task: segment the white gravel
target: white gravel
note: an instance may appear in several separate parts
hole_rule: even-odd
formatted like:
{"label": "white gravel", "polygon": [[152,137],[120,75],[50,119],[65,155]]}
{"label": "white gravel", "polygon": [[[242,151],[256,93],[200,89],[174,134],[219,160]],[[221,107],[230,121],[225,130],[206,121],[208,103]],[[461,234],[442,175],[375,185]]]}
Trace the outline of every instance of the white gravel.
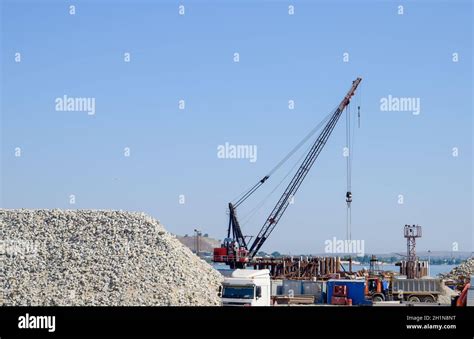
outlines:
{"label": "white gravel", "polygon": [[461,277],[469,277],[474,274],[474,257],[470,257],[472,258],[469,258],[458,266],[454,267],[449,273],[443,274],[439,274],[439,276],[446,279],[450,279],[457,280]]}
{"label": "white gravel", "polygon": [[145,214],[119,211],[71,210],[0,210],[0,283],[4,291],[0,295],[0,302],[5,305],[181,305],[220,305],[220,298],[216,295],[223,277],[208,264],[194,255],[189,249],[184,246],[157,221]]}
{"label": "white gravel", "polygon": [[441,292],[438,297],[438,302],[442,304],[451,304],[451,299],[455,296],[459,294],[457,293],[450,288],[442,284],[441,287]]}

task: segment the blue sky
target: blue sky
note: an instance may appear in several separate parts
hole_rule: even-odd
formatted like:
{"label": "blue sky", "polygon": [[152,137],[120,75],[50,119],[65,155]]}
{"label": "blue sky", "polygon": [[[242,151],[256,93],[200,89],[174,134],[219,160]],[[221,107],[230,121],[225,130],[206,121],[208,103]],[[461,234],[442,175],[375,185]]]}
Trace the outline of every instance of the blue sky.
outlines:
{"label": "blue sky", "polygon": [[[472,5],[471,1],[228,1],[224,3],[216,1],[2,1],[1,94],[1,206],[5,208],[86,208],[143,211],[157,218],[173,233],[190,235],[195,227],[221,240],[227,227],[226,203],[266,174],[304,135],[338,104],[357,75],[363,78],[357,102],[361,103],[361,128],[356,130],[353,165],[353,238],[365,241],[366,252],[404,251],[403,224],[421,224],[425,230],[417,249],[450,251],[455,241],[461,251],[472,251],[473,240],[472,95]],[[263,250],[297,253],[323,252],[325,239],[345,238],[345,159],[341,154],[345,143],[345,122],[342,117],[322,154]],[[258,146],[257,161],[253,164],[247,159],[218,159],[217,146],[226,143]],[[55,111],[55,99],[63,96],[96,98],[96,113]],[[420,98],[421,114],[380,110],[380,99],[388,96]],[[245,234],[256,234],[278,198],[276,194],[244,229]],[[285,170],[270,180],[257,195],[238,211],[242,217],[279,182]],[[178,15],[178,4],[185,5],[185,16]],[[184,110],[177,109],[180,98],[187,102]],[[288,15],[288,4],[295,5],[295,15]],[[69,5],[76,5],[76,15],[69,15]],[[404,205],[397,204],[398,194],[404,195]],[[68,197],[74,193],[77,202],[72,206]],[[290,100],[295,100],[295,110],[287,109]],[[452,157],[453,146],[459,149],[459,157]],[[236,51],[241,56],[238,64],[232,59]],[[404,5],[404,15],[397,14],[399,4]],[[21,147],[21,157],[15,157],[15,147]],[[124,147],[130,147],[130,157],[124,157]],[[123,61],[127,51],[132,56],[129,63]],[[344,52],[349,53],[349,62],[342,62]],[[185,196],[185,204],[178,204],[181,193]],[[15,53],[21,53],[21,62],[15,62]],[[459,62],[453,62],[453,53],[458,53]]]}

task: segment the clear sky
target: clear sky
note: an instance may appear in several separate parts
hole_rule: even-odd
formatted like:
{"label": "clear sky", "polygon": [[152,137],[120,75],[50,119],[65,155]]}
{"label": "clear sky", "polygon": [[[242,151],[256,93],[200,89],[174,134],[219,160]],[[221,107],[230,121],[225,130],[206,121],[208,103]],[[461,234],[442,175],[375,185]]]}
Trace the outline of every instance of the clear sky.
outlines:
{"label": "clear sky", "polygon": [[[302,137],[338,104],[357,75],[363,78],[356,101],[361,103],[361,129],[356,129],[353,165],[353,239],[365,240],[365,252],[404,251],[403,224],[421,224],[424,232],[417,248],[450,251],[456,241],[461,252],[473,250],[473,101],[472,64],[473,6],[471,1],[181,1],[1,1],[1,9],[1,96],[1,207],[10,208],[119,209],[145,212],[159,219],[173,234],[191,234],[196,227],[216,238],[223,239],[227,225],[226,204],[268,172]],[[346,168],[342,150],[345,145],[345,122],[343,116],[295,199],[262,250],[298,253],[323,252],[325,239],[345,238]],[[56,110],[55,100],[64,96],[95,98],[95,114]],[[256,145],[257,161],[218,158],[217,147],[226,143],[237,145]],[[387,96],[419,99],[420,115],[405,111],[381,111],[381,100]],[[259,193],[238,210],[242,219],[286,174],[285,168],[268,181]],[[243,226],[245,234],[256,234],[279,196],[275,194],[251,221]],[[185,99],[185,110],[179,110],[178,101]],[[185,15],[179,15],[179,4],[185,5]],[[288,109],[288,100],[295,100],[295,109]],[[289,5],[294,5],[294,15],[288,15]],[[130,62],[124,61],[124,53],[130,53]],[[75,15],[71,15],[69,5],[75,5]],[[239,53],[240,61],[234,63],[234,53]],[[70,195],[75,195],[75,204],[70,203]],[[180,195],[184,195],[185,203],[180,205]],[[123,154],[128,146],[131,156]],[[402,16],[398,5],[404,5]],[[397,202],[403,194],[403,205]]]}

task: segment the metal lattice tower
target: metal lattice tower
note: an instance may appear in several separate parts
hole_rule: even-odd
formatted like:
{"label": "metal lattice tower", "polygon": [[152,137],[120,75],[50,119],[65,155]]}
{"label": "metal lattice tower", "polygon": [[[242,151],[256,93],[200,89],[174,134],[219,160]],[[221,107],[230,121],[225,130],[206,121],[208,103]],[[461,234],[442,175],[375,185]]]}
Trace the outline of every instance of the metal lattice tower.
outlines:
{"label": "metal lattice tower", "polygon": [[416,254],[416,238],[422,237],[422,230],[421,226],[417,225],[404,225],[404,236],[407,240],[407,278],[412,279],[415,277],[415,263],[417,259]]}
{"label": "metal lattice tower", "polygon": [[380,268],[379,266],[377,257],[374,255],[372,255],[370,260],[369,273],[372,276],[380,273]]}

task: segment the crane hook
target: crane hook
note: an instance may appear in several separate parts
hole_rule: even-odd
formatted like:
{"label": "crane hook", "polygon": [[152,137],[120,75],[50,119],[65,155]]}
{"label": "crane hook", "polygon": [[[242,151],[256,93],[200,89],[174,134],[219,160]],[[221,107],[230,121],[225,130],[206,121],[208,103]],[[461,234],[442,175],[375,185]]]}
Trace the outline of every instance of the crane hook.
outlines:
{"label": "crane hook", "polygon": [[352,201],[352,194],[349,190],[346,194],[346,201],[349,205]]}
{"label": "crane hook", "polygon": [[360,106],[358,106],[358,128],[360,128]]}

